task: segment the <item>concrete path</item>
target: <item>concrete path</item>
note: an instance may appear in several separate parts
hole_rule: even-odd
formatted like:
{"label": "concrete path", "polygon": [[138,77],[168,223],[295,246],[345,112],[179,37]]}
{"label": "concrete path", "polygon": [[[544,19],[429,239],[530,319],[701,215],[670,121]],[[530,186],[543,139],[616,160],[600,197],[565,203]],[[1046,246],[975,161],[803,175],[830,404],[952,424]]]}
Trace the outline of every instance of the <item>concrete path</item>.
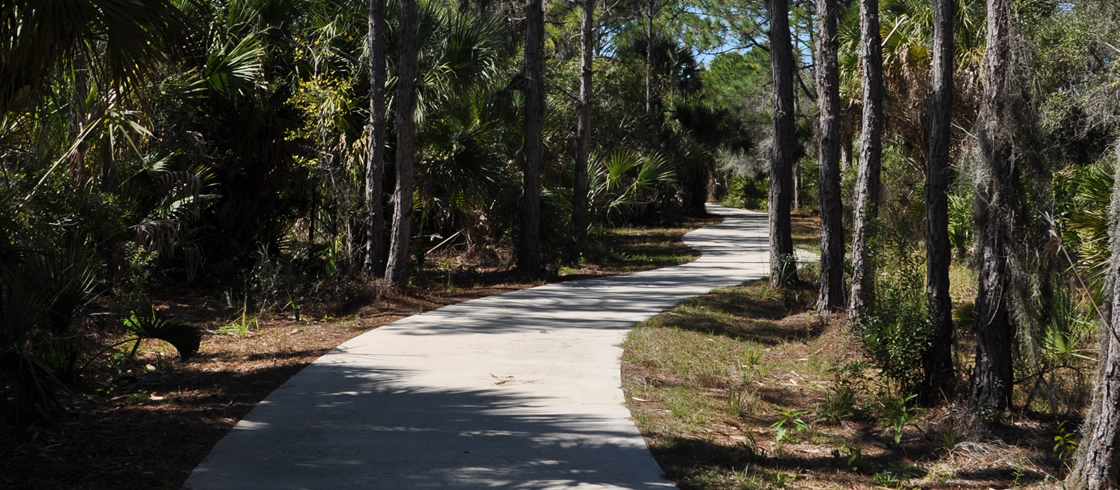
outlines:
{"label": "concrete path", "polygon": [[698,260],[681,266],[617,276],[560,283],[465,302],[407,318],[352,339],[313,363],[272,393],[229,433],[194,471],[184,486],[191,489],[372,488],[454,488],[477,487],[538,488],[670,488],[629,416],[620,385],[619,346],[631,326],[690,297],[767,275],[767,215],[714,206],[708,209],[727,218],[723,223],[686,234],[685,243],[704,254]]}

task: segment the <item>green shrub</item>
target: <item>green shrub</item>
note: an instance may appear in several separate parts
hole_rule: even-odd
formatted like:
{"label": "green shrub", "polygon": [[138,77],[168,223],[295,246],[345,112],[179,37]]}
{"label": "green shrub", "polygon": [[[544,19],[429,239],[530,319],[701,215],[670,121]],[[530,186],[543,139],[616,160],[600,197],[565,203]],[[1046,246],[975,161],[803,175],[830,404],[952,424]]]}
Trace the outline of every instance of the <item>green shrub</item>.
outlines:
{"label": "green shrub", "polygon": [[817,415],[819,419],[828,423],[837,424],[843,420],[864,418],[868,413],[862,399],[869,393],[868,384],[871,380],[865,373],[867,366],[863,360],[857,360],[841,366],[836,366],[830,369],[833,374],[833,380],[831,386],[825,393],[825,401],[817,408]]}
{"label": "green shrub", "polygon": [[728,198],[732,204],[748,209],[763,209],[767,208],[769,187],[768,178],[762,175],[753,176],[743,175],[737,175],[732,178],[729,187]]}
{"label": "green shrub", "polygon": [[855,327],[861,332],[865,346],[875,363],[890,380],[896,383],[903,394],[915,393],[923,379],[922,360],[931,343],[932,331],[926,310],[924,263],[920,254],[902,237],[891,238],[892,247],[876,257],[879,273],[876,279],[876,295],[871,307],[860,314]]}

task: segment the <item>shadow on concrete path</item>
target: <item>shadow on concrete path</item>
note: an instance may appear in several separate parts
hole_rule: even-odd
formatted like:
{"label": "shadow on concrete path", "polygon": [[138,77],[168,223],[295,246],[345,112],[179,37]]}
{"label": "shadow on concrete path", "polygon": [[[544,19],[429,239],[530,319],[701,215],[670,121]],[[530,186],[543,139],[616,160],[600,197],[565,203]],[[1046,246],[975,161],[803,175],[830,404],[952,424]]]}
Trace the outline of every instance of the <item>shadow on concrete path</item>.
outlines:
{"label": "shadow on concrete path", "polygon": [[191,489],[370,488],[454,488],[477,487],[532,488],[670,488],[623,405],[619,364],[622,341],[629,327],[691,296],[765,276],[768,272],[767,215],[711,205],[709,209],[728,218],[722,223],[686,234],[685,243],[704,254],[696,261],[681,266],[610,277],[560,283],[460,303],[395,322],[352,339],[313,363],[268,396],[231,431],[193,472],[184,486]]}

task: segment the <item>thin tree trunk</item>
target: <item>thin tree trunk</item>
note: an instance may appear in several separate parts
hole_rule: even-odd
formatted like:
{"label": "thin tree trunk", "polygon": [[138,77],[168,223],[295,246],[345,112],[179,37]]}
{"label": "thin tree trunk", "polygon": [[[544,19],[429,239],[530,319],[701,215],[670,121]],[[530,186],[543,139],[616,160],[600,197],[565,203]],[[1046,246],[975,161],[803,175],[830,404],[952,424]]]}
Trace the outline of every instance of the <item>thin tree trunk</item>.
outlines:
{"label": "thin tree trunk", "polygon": [[802,181],[802,166],[799,161],[797,161],[792,163],[793,168],[791,172],[793,183],[792,210],[800,211],[803,205],[802,200],[802,192],[803,188]]}
{"label": "thin tree trunk", "polygon": [[769,236],[771,283],[777,285],[786,285],[796,281],[796,260],[793,254],[791,231],[790,209],[793,179],[792,175],[794,134],[794,113],[793,80],[794,62],[790,37],[788,0],[769,0],[771,63],[774,90],[773,99],[773,146],[771,155],[769,201]]}
{"label": "thin tree trunk", "polygon": [[856,186],[856,209],[854,215],[854,237],[852,251],[853,270],[849,303],[849,317],[855,319],[874,301],[874,265],[871,254],[869,239],[873,231],[871,223],[877,219],[880,196],[880,183],[883,125],[883,72],[878,0],[861,0],[860,9],[863,100],[862,127],[860,138],[860,155]]}
{"label": "thin tree trunk", "polygon": [[820,288],[816,309],[823,314],[844,307],[844,255],[843,224],[840,182],[840,138],[839,134],[840,112],[838,48],[838,11],[837,0],[816,0],[819,19],[817,86],[820,112],[819,127],[820,134],[819,159],[819,192],[821,243]]}
{"label": "thin tree trunk", "polygon": [[369,129],[369,136],[365,182],[366,215],[369,220],[365,248],[364,274],[369,278],[374,278],[383,272],[385,259],[384,254],[384,228],[383,185],[386,118],[384,90],[386,79],[385,54],[385,0],[370,0],[368,15],[368,42],[370,53],[370,75],[371,79]]}
{"label": "thin tree trunk", "polygon": [[1087,488],[1091,489],[1116,488],[1120,485],[1120,338],[1115,331],[1120,322],[1120,287],[1116,286],[1120,278],[1120,174],[1115,179],[1110,212],[1110,242],[1111,256],[1108,280],[1111,290],[1108,297],[1111,305],[1109,323],[1105,325],[1101,341],[1100,365],[1089,411],[1082,425],[1082,441],[1075,454],[1073,470],[1066,481],[1070,488]]}
{"label": "thin tree trunk", "polygon": [[645,110],[648,115],[652,110],[652,86],[653,38],[654,0],[647,0],[647,18],[646,33],[647,37],[646,50],[645,102]]}
{"label": "thin tree trunk", "polygon": [[579,111],[577,127],[577,147],[574,173],[572,234],[573,238],[573,256],[578,259],[584,250],[588,221],[588,164],[591,141],[591,116],[593,44],[592,29],[594,18],[595,0],[583,0],[583,15],[581,27],[581,61],[579,101]]}
{"label": "thin tree trunk", "polygon": [[952,358],[953,331],[952,304],[949,289],[950,244],[948,234],[948,179],[949,175],[954,52],[953,39],[953,0],[934,0],[935,23],[932,68],[932,91],[930,105],[930,131],[927,156],[925,194],[926,202],[926,249],[927,281],[926,286],[927,308],[932,329],[933,339],[923,359],[924,378],[921,393],[925,404],[935,403],[940,396],[950,392],[954,380]]}
{"label": "thin tree trunk", "polygon": [[396,166],[397,180],[395,190],[392,234],[386,276],[386,281],[391,285],[399,284],[407,278],[410,242],[413,183],[413,167],[415,156],[414,140],[416,128],[414,117],[414,88],[418,71],[416,31],[417,17],[416,0],[400,0],[400,13],[398,49],[400,58],[399,64],[396,101],[397,105],[396,126],[397,135]]}
{"label": "thin tree trunk", "polygon": [[975,368],[972,384],[972,397],[983,406],[998,409],[1009,407],[1013,380],[1012,358],[1015,330],[1009,314],[1009,302],[1013,300],[1010,287],[1010,247],[1013,236],[1013,220],[1018,201],[1017,175],[1020,169],[1012,163],[1013,146],[1006,129],[1011,123],[1005,120],[1008,113],[1008,93],[1011,89],[1011,0],[987,0],[987,31],[985,83],[978,133],[980,156],[976,171],[977,264],[979,269],[978,290],[975,309],[975,328],[978,334]]}
{"label": "thin tree trunk", "polygon": [[850,106],[844,110],[844,117],[841,126],[840,136],[841,140],[840,152],[840,167],[841,175],[845,174],[851,166],[853,161],[853,144],[854,140],[853,111],[852,107]]}
{"label": "thin tree trunk", "polygon": [[518,269],[523,273],[531,276],[538,275],[541,265],[539,230],[540,216],[540,200],[543,117],[544,104],[543,97],[543,52],[544,22],[543,0],[527,0],[525,7],[526,23],[525,67],[526,94],[524,115],[525,132],[523,154],[523,196],[521,220],[520,243],[518,254]]}

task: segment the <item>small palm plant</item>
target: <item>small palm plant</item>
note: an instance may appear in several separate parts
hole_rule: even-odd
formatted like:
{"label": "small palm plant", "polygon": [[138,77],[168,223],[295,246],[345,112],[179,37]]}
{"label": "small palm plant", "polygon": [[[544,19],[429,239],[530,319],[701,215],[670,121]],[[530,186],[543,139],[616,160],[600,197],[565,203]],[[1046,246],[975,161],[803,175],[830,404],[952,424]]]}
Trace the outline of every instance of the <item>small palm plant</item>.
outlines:
{"label": "small palm plant", "polygon": [[669,166],[665,158],[658,154],[644,155],[634,150],[618,150],[604,157],[595,158],[592,164],[594,168],[589,174],[589,199],[593,213],[607,219],[614,217],[625,217],[635,212],[639,207],[656,201],[660,185],[676,182],[676,174]]}

